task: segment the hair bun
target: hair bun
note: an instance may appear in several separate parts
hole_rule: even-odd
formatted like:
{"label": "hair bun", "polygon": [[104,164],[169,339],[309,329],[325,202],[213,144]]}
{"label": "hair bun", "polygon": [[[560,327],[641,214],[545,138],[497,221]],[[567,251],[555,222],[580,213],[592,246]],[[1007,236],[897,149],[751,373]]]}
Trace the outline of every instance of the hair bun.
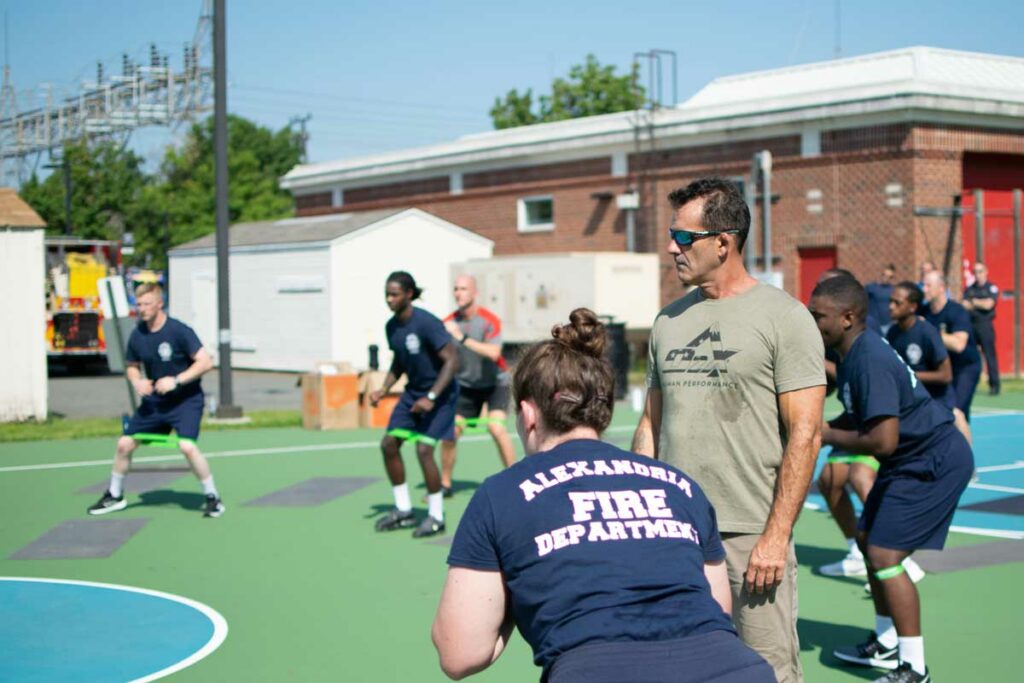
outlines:
{"label": "hair bun", "polygon": [[565,346],[579,353],[597,358],[603,357],[607,339],[604,325],[600,321],[594,312],[586,308],[577,308],[571,312],[568,325],[557,325],[552,328],[552,337]]}

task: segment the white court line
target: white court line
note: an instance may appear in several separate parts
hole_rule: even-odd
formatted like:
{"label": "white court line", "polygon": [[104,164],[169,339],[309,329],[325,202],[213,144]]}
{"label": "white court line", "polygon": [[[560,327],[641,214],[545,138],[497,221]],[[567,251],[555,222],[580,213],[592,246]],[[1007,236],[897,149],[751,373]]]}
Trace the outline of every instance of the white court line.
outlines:
{"label": "white court line", "polygon": [[[274,454],[374,448],[380,445],[380,440],[349,443],[319,444],[304,446],[291,446],[256,449],[246,449],[215,452],[204,452],[205,458],[218,458],[257,455],[270,455]],[[98,460],[76,461],[60,463],[46,463],[0,467],[0,473],[64,469],[110,465],[113,458]],[[184,457],[179,453],[171,455],[133,457],[133,463],[176,461]],[[459,441],[470,442],[489,440],[490,435],[474,435],[461,437]],[[610,428],[605,432],[629,431],[634,430],[633,426],[624,425]]]}
{"label": "white court line", "polygon": [[976,468],[976,472],[982,473],[1020,469],[1024,468],[1024,461],[1019,460],[1012,464],[988,466],[980,467]]}
{"label": "white court line", "polygon": [[213,633],[205,645],[188,657],[170,666],[141,678],[135,679],[129,683],[147,683],[167,676],[194,664],[209,655],[221,645],[228,635],[228,625],[223,616],[210,606],[185,597],[159,591],[123,585],[76,580],[29,577],[0,577],[0,581],[14,581],[76,585],[140,593],[180,603],[197,610],[209,619],[213,626]]}
{"label": "white court line", "polygon": [[1002,530],[951,525],[950,531],[975,535],[1016,540],[1024,540],[1024,532]]}
{"label": "white court line", "polygon": [[1024,489],[1020,488],[978,483],[969,483],[968,488],[1018,494],[1024,494]]}
{"label": "white court line", "polygon": [[998,417],[1020,415],[1024,415],[1024,412],[1012,409],[987,408],[981,409],[978,410],[984,410],[985,412],[972,413],[971,418],[983,418]]}

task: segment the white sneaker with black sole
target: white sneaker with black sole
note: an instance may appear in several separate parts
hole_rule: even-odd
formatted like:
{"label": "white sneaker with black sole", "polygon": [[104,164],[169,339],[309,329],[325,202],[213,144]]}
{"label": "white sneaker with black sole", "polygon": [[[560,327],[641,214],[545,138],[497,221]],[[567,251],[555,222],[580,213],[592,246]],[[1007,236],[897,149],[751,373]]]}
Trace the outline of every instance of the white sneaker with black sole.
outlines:
{"label": "white sneaker with black sole", "polygon": [[127,502],[123,494],[119,497],[114,497],[108,489],[98,501],[87,510],[90,515],[102,515],[121,510],[127,507]]}

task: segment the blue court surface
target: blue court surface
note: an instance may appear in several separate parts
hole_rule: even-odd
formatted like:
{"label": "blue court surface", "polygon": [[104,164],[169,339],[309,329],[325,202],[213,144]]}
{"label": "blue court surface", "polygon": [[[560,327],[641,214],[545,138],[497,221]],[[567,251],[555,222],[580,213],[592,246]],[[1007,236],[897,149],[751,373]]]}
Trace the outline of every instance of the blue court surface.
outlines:
{"label": "blue court surface", "polygon": [[177,596],[124,586],[60,580],[0,577],[0,681],[37,681],[41,682],[86,681],[97,683],[108,681],[149,681],[168,675],[201,659],[218,647],[227,634],[226,622],[218,613],[206,606]]}
{"label": "blue court surface", "polygon": [[[953,520],[953,530],[976,535],[1012,539],[1024,539],[1024,418],[1024,414],[1015,412],[984,412],[972,416],[973,444],[977,477],[964,492]],[[806,500],[809,506],[825,510],[825,500],[815,492]],[[816,479],[826,460],[823,454],[819,459],[815,475]],[[859,511],[859,502],[852,496],[855,505]]]}

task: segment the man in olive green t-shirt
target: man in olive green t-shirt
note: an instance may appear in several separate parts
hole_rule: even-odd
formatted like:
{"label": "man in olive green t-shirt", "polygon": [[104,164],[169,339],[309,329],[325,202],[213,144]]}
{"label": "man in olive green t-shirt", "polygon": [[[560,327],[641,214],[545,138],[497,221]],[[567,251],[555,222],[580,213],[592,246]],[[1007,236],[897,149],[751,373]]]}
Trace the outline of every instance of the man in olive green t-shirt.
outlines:
{"label": "man in olive green t-shirt", "polygon": [[802,681],[797,632],[796,560],[791,534],[810,482],[819,448],[825,385],[822,342],[813,319],[803,305],[777,288],[756,281],[745,269],[741,252],[751,224],[749,210],[735,185],[726,179],[699,180],[668,195],[675,215],[669,246],[680,280],[695,289],[669,305],[656,317],[651,334],[646,408],[634,436],[633,449],[679,467],[698,482],[714,506],[727,554],[726,560],[733,597],[733,618],[741,638],[772,664],[779,682]]}

